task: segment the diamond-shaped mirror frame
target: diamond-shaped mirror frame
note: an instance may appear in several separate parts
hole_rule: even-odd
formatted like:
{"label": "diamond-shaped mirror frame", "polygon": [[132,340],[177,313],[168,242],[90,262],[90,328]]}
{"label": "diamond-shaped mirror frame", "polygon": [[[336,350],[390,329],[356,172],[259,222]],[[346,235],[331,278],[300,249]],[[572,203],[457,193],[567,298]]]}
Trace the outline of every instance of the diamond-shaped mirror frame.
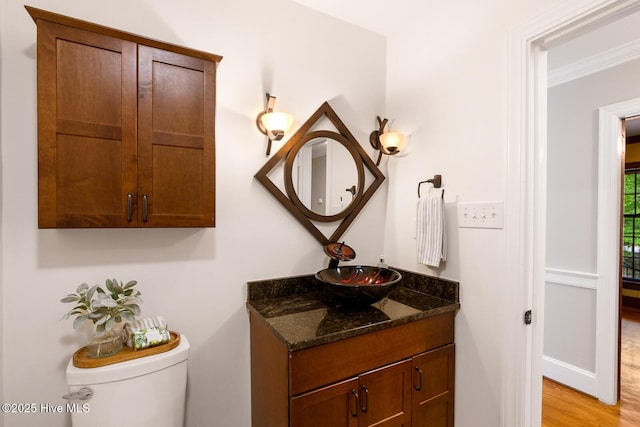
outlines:
{"label": "diamond-shaped mirror frame", "polygon": [[[324,102],[320,107],[298,130],[265,164],[254,176],[322,245],[333,242],[337,242],[356,217],[383,182],[385,177],[328,103]],[[359,191],[349,208],[348,214],[342,218],[340,223],[330,237],[326,237],[316,226],[312,221],[311,215],[299,208],[289,195],[282,192],[267,175],[293,151],[297,152],[298,145],[308,140],[310,131],[324,116],[328,119],[342,136],[341,141],[354,157],[356,164],[359,168],[366,167],[375,179],[363,191]],[[366,185],[362,176],[362,186]]]}

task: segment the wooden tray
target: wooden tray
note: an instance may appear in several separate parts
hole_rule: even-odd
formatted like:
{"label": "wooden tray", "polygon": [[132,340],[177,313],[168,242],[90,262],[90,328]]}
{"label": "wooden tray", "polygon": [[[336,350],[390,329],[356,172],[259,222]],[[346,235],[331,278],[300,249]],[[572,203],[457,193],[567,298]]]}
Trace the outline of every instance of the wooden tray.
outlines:
{"label": "wooden tray", "polygon": [[143,357],[162,353],[175,348],[180,344],[180,334],[170,331],[171,338],[169,342],[157,346],[139,350],[135,350],[124,345],[122,351],[114,355],[102,358],[92,358],[88,357],[88,352],[85,346],[75,352],[73,356],[73,366],[80,368],[94,368],[127,361]]}

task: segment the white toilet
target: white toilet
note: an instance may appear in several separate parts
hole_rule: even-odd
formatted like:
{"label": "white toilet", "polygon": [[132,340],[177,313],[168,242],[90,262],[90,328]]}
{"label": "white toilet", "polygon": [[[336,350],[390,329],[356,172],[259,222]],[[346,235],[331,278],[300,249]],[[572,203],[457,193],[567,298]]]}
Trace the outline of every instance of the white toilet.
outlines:
{"label": "white toilet", "polygon": [[64,397],[69,400],[66,407],[71,416],[73,427],[182,427],[184,423],[184,415],[187,374],[187,361],[189,353],[189,344],[185,336],[181,335],[179,345],[174,349],[158,354],[96,368],[78,368],[73,365],[73,359],[69,362],[66,372],[69,395]]}

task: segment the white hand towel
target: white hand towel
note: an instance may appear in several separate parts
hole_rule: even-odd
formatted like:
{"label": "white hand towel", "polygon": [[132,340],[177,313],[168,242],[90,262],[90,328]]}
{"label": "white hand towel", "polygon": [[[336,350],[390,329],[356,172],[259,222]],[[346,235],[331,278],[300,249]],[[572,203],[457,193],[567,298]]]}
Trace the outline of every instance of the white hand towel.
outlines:
{"label": "white hand towel", "polygon": [[444,206],[444,200],[439,196],[437,197],[428,197],[418,200],[417,213],[417,230],[416,234],[418,262],[433,267],[439,267],[441,261],[446,261],[447,246],[446,243],[446,232]]}

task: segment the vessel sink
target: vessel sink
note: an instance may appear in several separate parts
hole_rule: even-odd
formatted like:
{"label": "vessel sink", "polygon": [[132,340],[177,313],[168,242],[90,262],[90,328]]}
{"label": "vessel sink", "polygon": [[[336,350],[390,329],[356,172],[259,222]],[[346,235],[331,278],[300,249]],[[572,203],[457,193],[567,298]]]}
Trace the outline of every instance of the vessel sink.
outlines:
{"label": "vessel sink", "polygon": [[366,266],[341,266],[334,268],[329,268],[317,272],[315,276],[319,283],[320,296],[326,304],[336,307],[364,307],[379,301],[388,296],[399,284],[402,277],[400,273],[392,269],[380,267]]}

